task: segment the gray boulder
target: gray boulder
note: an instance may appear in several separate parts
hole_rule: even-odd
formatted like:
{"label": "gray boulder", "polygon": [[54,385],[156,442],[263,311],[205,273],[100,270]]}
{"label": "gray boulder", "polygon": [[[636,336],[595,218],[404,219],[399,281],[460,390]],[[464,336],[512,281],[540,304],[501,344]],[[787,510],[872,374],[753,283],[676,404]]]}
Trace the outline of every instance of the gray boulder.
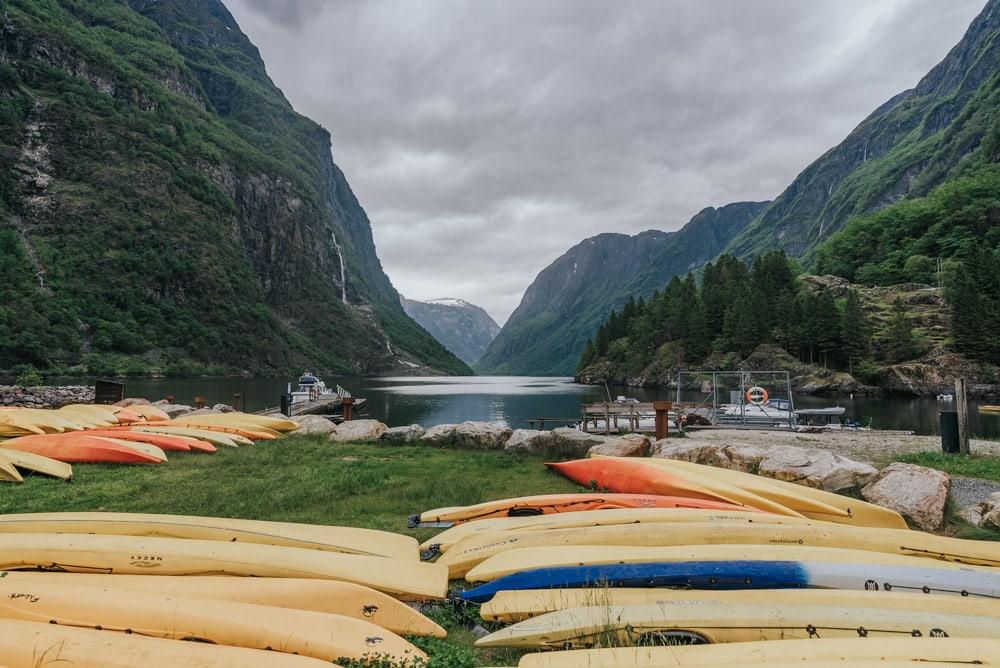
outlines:
{"label": "gray boulder", "polygon": [[217,403],[212,407],[212,411],[224,413],[236,412],[235,408],[227,404]]}
{"label": "gray boulder", "polygon": [[438,425],[427,430],[419,440],[439,445],[487,450],[501,450],[514,431],[505,422],[486,422],[468,421],[460,424],[452,424]]}
{"label": "gray boulder", "polygon": [[125,408],[136,405],[150,405],[150,403],[147,399],[141,398],[126,398],[113,404],[116,406],[121,407],[125,407]]}
{"label": "gray boulder", "polygon": [[627,434],[622,436],[610,437],[603,443],[592,446],[588,452],[590,456],[596,455],[620,457],[646,457],[649,453],[651,440],[648,436],[637,434]]}
{"label": "gray boulder", "polygon": [[965,521],[975,526],[981,526],[996,530],[1000,530],[1000,491],[987,496],[984,500],[977,504],[970,506],[959,511],[958,516]]}
{"label": "gray boulder", "polygon": [[723,444],[699,442],[685,439],[662,439],[652,444],[652,457],[666,458],[725,468],[731,468],[732,464]]}
{"label": "gray boulder", "polygon": [[182,417],[193,413],[194,411],[193,407],[186,405],[163,403],[165,404],[153,404],[155,405],[166,413],[171,418]]}
{"label": "gray boulder", "polygon": [[330,440],[337,442],[373,441],[378,440],[387,429],[386,425],[376,420],[367,419],[342,422],[336,426],[334,431],[330,435]]}
{"label": "gray boulder", "polygon": [[601,435],[589,434],[580,430],[566,427],[547,431],[540,431],[520,429],[513,433],[505,446],[506,450],[514,453],[543,454],[555,457],[570,458],[585,458],[593,447],[604,444],[609,438]]}
{"label": "gray boulder", "polygon": [[767,454],[767,450],[757,446],[746,444],[730,444],[725,447],[725,454],[729,458],[730,462],[729,468],[742,472],[757,473],[761,462]]}
{"label": "gray boulder", "polygon": [[940,530],[944,524],[944,513],[950,487],[950,477],[944,472],[912,464],[896,462],[881,471],[876,479],[862,489],[862,495],[867,501],[898,512],[915,526],[926,531]]}
{"label": "gray boulder", "polygon": [[427,431],[417,423],[412,425],[388,428],[380,437],[381,442],[394,444],[411,443],[419,440]]}
{"label": "gray boulder", "polygon": [[827,491],[836,492],[862,487],[876,478],[878,470],[868,464],[858,462],[826,450],[793,446],[773,446],[768,449],[758,468],[759,474],[781,480],[797,483]]}
{"label": "gray boulder", "polygon": [[293,419],[299,426],[293,433],[297,435],[320,434],[332,434],[336,429],[335,424],[328,418],[318,415],[302,415]]}

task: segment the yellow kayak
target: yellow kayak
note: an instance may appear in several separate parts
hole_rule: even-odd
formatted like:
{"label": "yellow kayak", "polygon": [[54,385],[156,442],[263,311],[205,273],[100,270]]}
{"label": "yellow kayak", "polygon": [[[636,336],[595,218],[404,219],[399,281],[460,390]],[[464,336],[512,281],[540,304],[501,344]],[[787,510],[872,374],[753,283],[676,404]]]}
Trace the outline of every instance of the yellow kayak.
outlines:
{"label": "yellow kayak", "polygon": [[415,538],[389,532],[360,528],[240,519],[178,515],[102,512],[0,514],[0,533],[96,534],[190,539],[260,544],[322,550],[331,552],[418,560],[418,549]]}
{"label": "yellow kayak", "polygon": [[680,608],[650,605],[573,608],[547,614],[511,625],[482,638],[475,643],[477,647],[560,648],[587,648],[597,643],[630,646],[668,641],[672,638],[713,643],[737,643],[770,640],[865,637],[873,642],[906,634],[912,637],[937,636],[1000,639],[1000,624],[995,617],[893,609],[823,605],[761,604],[691,602]]}
{"label": "yellow kayak", "polygon": [[64,666],[75,668],[175,668],[179,666],[204,668],[332,668],[330,663],[311,658],[278,652],[145,637],[138,635],[4,619],[0,619],[0,661],[9,668],[54,668]]}
{"label": "yellow kayak", "polygon": [[216,413],[193,416],[184,416],[174,419],[171,423],[196,426],[201,425],[219,425],[250,429],[257,427],[263,427],[281,432],[292,431],[298,428],[298,424],[291,420],[237,412]]}
{"label": "yellow kayak", "polygon": [[981,412],[996,413],[1000,413],[1000,406],[994,405],[982,405],[977,409]]}
{"label": "yellow kayak", "polygon": [[388,595],[365,586],[341,581],[291,578],[245,578],[221,576],[179,576],[111,575],[83,573],[61,573],[26,571],[6,571],[0,577],[17,586],[31,586],[39,583],[99,586],[108,589],[152,592],[156,594],[217,599],[225,601],[341,615],[367,621],[401,635],[445,637],[444,629],[406,604]]}
{"label": "yellow kayak", "polygon": [[522,517],[493,518],[458,524],[438,534],[421,544],[420,549],[446,553],[458,541],[471,536],[497,535],[509,532],[534,531],[628,524],[699,522],[744,522],[752,524],[812,524],[818,521],[805,518],[752,512],[735,512],[686,508],[630,508],[626,509],[607,509]]}
{"label": "yellow kayak", "polygon": [[800,524],[700,523],[637,524],[512,532],[468,537],[459,541],[439,559],[438,563],[448,566],[451,577],[460,577],[487,558],[512,549],[553,546],[698,546],[719,544],[782,545],[843,548],[993,567],[1000,566],[1000,542],[963,540],[914,531],[888,530],[875,531],[832,523]]}
{"label": "yellow kayak", "polygon": [[0,578],[0,618],[129,633],[180,640],[192,639],[222,645],[297,654],[332,662],[339,658],[360,659],[376,649],[380,654],[399,662],[426,657],[419,649],[395,634],[365,621],[338,615],[223,601],[216,599],[178,596],[145,592],[139,597],[134,590],[117,590],[94,586],[42,582],[26,585]]}
{"label": "yellow kayak", "polygon": [[121,446],[149,455],[158,459],[163,462],[167,461],[166,453],[160,448],[154,445],[149,444],[136,441],[130,441],[103,436],[95,436],[94,438],[101,441],[109,441]]}
{"label": "yellow kayak", "polygon": [[19,483],[23,481],[23,478],[10,459],[4,455],[0,453],[0,481],[7,482],[12,482]]}
{"label": "yellow kayak", "polygon": [[[645,464],[680,475],[691,473],[710,479],[714,479],[749,490],[776,501],[780,499],[798,508],[803,515],[815,519],[858,526],[907,529],[906,521],[895,511],[849,497],[806,486],[747,473],[676,460],[655,457],[640,460]],[[836,514],[809,508],[810,503],[840,510],[843,514]]]}
{"label": "yellow kayak", "polygon": [[883,667],[897,662],[916,668],[922,668],[937,662],[953,666],[957,664],[1000,665],[1000,641],[976,638],[879,638],[877,642],[867,638],[815,638],[804,640],[761,641],[710,645],[682,645],[658,647],[630,647],[538,653],[521,657],[519,668],[667,668],[690,666],[739,666],[748,664],[773,666],[780,663],[796,661],[805,668],[814,668],[818,662],[832,662],[836,665],[857,668],[858,662],[871,661]]}
{"label": "yellow kayak", "polygon": [[72,476],[72,465],[32,453],[8,449],[0,447],[0,456],[8,460],[19,469],[66,480],[70,480]]}
{"label": "yellow kayak", "polygon": [[509,624],[563,609],[585,607],[650,605],[683,606],[688,603],[712,601],[716,603],[822,605],[917,610],[950,614],[963,614],[1000,617],[1000,600],[981,598],[942,596],[929,596],[923,594],[860,590],[811,589],[780,589],[727,591],[711,590],[688,590],[661,588],[642,589],[605,587],[597,588],[500,591],[480,608],[480,616],[485,621]]}
{"label": "yellow kayak", "polygon": [[405,600],[439,599],[444,597],[447,587],[447,568],[419,561],[366,556],[280,546],[187,539],[73,534],[20,534],[0,534],[0,570],[60,570],[91,573],[161,575],[225,575],[329,579],[365,585]]}
{"label": "yellow kayak", "polygon": [[997,570],[986,567],[972,567],[945,561],[932,562],[914,557],[853,549],[791,545],[711,544],[662,547],[586,546],[539,547],[514,549],[499,553],[485,560],[465,575],[468,582],[486,582],[514,573],[542,568],[588,565],[690,561],[782,561],[819,562],[836,564],[851,563],[991,572]]}
{"label": "yellow kayak", "polygon": [[254,444],[250,440],[238,435],[186,427],[154,424],[138,426],[131,426],[129,431],[171,435],[194,438],[200,440],[209,442],[217,446],[236,447]]}

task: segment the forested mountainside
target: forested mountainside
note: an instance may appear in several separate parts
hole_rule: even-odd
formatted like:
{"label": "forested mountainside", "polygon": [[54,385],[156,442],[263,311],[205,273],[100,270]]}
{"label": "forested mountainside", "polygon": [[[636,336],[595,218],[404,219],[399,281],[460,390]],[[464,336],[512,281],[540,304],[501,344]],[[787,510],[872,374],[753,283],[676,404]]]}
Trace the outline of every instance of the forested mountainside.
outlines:
{"label": "forested mountainside", "polygon": [[268,76],[259,54],[220,0],[8,0],[0,6],[0,356],[0,369],[27,363],[43,369],[78,370],[97,374],[162,372],[184,374],[214,371],[260,373],[315,367],[324,371],[369,374],[417,365],[431,371],[468,374],[470,370],[407,316],[376,255],[368,218],[332,158],[329,132],[296,112]]}
{"label": "forested mountainside", "polygon": [[[757,257],[751,266],[729,254],[706,266],[700,285],[690,273],[685,279],[676,278],[648,299],[629,300],[621,310],[612,314],[583,349],[577,376],[585,382],[607,382],[643,386],[668,386],[675,382],[679,371],[687,369],[773,369],[789,371],[797,391],[841,393],[870,391],[877,388],[916,395],[949,392],[955,378],[962,375],[975,384],[1000,383],[1000,351],[993,345],[1000,322],[1000,262],[955,266],[945,289],[912,282],[886,287],[858,285],[836,276],[797,275],[797,265],[778,250]],[[980,291],[969,290],[969,275],[980,276]],[[971,322],[977,319],[986,321],[982,327]]]}
{"label": "forested mountainside", "polygon": [[460,359],[470,365],[474,365],[500,330],[500,326],[494,321],[484,309],[461,299],[449,298],[420,301],[403,298],[402,303],[405,312]]}
{"label": "forested mountainside", "polygon": [[674,277],[699,267],[713,258],[766,206],[767,202],[740,202],[717,208],[705,208],[677,232],[647,231],[634,236],[619,234],[601,234],[578,243],[540,273],[525,293],[519,305],[475,367],[481,373],[557,375],[572,375],[585,342],[612,311],[622,306],[631,295],[648,295]]}
{"label": "forested mountainside", "polygon": [[[772,249],[781,249],[808,264],[814,259],[817,247],[852,218],[879,210],[901,200],[924,196],[944,181],[964,177],[983,158],[983,142],[1000,117],[997,88],[1000,82],[1000,0],[990,0],[959,43],[912,89],[900,93],[879,107],[840,143],[807,167],[771,205],[727,247],[727,251],[745,259]],[[989,142],[995,152],[996,140]]]}

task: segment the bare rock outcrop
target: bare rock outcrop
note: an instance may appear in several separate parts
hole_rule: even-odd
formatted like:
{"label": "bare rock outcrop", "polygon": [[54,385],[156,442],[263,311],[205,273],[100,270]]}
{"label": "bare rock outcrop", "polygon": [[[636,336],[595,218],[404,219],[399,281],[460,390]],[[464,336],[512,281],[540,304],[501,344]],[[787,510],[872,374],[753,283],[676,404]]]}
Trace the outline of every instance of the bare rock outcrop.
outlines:
{"label": "bare rock outcrop", "polygon": [[896,511],[918,528],[927,531],[937,531],[943,527],[945,506],[950,488],[950,476],[944,472],[912,464],[896,462],[881,471],[875,480],[863,488],[862,494],[867,501]]}

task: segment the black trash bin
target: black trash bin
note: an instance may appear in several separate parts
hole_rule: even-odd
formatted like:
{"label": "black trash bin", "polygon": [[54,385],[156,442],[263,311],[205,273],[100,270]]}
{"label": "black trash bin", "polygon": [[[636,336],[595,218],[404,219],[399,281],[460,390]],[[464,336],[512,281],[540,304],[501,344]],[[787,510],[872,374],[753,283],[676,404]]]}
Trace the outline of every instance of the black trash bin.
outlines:
{"label": "black trash bin", "polygon": [[[281,395],[280,400],[280,411],[284,416],[289,417],[291,416],[292,395],[287,393]],[[957,438],[957,425],[956,427],[956,440]]]}
{"label": "black trash bin", "polygon": [[954,411],[942,411],[939,413],[940,419],[940,427],[943,453],[960,453],[958,421],[958,413]]}

